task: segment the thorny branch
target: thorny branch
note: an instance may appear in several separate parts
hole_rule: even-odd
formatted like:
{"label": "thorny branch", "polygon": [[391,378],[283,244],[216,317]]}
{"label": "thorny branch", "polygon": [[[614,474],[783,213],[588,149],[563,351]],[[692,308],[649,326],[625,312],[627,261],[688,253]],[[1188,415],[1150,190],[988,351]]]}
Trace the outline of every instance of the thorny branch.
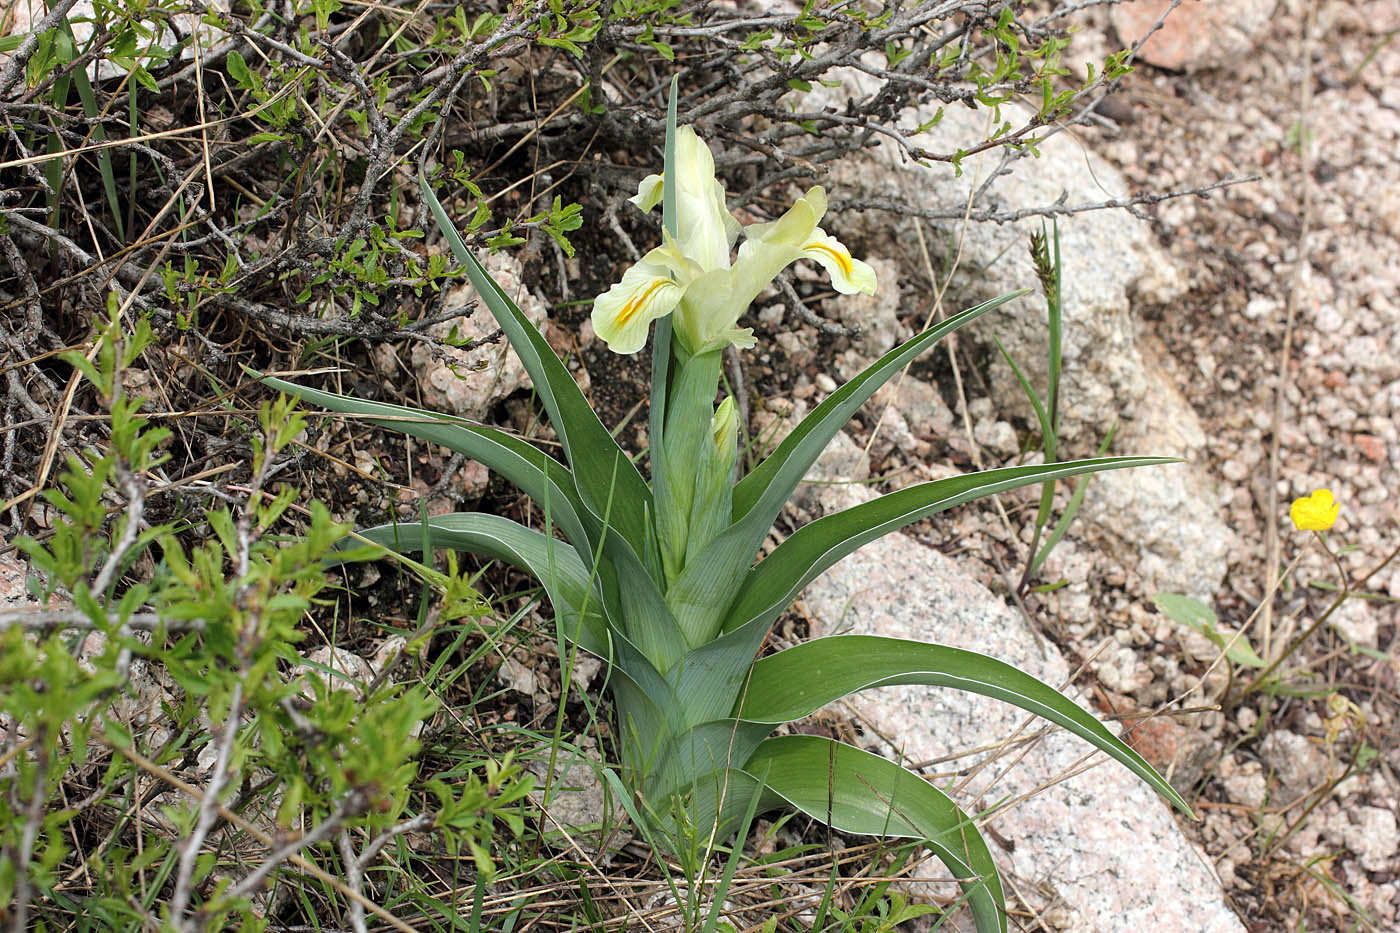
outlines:
{"label": "thorny branch", "polygon": [[832,209],[881,210],[932,220],[956,220],[966,217],[975,222],[1005,224],[1032,217],[1068,216],[1097,210],[1124,209],[1142,219],[1151,218],[1139,208],[1171,199],[1186,197],[1207,197],[1214,191],[1257,180],[1259,175],[1228,178],[1194,187],[1166,192],[1139,192],[1124,197],[1071,205],[1066,203],[1067,193],[1052,204],[1013,209],[983,208],[971,210],[953,208],[941,209],[923,208],[888,198],[872,196],[832,200]]}
{"label": "thorny branch", "polygon": [[361,789],[353,789],[345,797],[332,814],[317,824],[307,833],[286,843],[266,856],[254,870],[229,890],[229,896],[235,898],[248,896],[261,888],[272,873],[283,863],[304,849],[329,839],[339,831],[346,820],[362,814],[370,802],[368,793]]}
{"label": "thorny branch", "polygon": [[[171,920],[181,930],[199,931],[203,926],[198,914],[186,917],[193,891],[193,878],[197,860],[219,816],[219,799],[230,779],[229,767],[244,715],[245,683],[251,671],[252,656],[261,620],[261,611],[254,592],[257,584],[249,578],[250,559],[257,535],[253,528],[255,505],[273,466],[272,457],[264,457],[252,479],[250,490],[235,523],[237,550],[230,556],[235,569],[235,579],[248,581],[241,585],[234,601],[245,613],[241,630],[237,634],[237,651],[242,665],[233,687],[224,724],[215,743],[215,760],[193,828],[179,846],[179,858],[169,910]],[[279,862],[298,852],[298,848],[280,855]],[[348,798],[341,806],[350,805]]]}
{"label": "thorny branch", "polygon": [[[0,609],[0,631],[15,626],[37,631],[60,629],[91,631],[98,627],[87,613],[76,609]],[[132,631],[151,632],[161,631],[180,632],[202,632],[205,624],[203,619],[164,619],[158,613],[136,612],[128,616],[125,623]],[[115,624],[119,617],[114,613],[108,617],[109,624]]]}
{"label": "thorny branch", "polygon": [[14,882],[13,902],[10,909],[12,920],[11,928],[14,933],[25,933],[28,929],[27,920],[30,901],[33,896],[29,868],[43,817],[49,766],[48,754],[43,734],[39,734],[33,744],[37,749],[32,789],[29,800],[22,803],[18,800],[19,780],[14,780],[11,785],[12,793],[16,799],[12,800],[12,810],[24,813],[24,822],[17,848],[13,855],[13,863],[18,869]]}

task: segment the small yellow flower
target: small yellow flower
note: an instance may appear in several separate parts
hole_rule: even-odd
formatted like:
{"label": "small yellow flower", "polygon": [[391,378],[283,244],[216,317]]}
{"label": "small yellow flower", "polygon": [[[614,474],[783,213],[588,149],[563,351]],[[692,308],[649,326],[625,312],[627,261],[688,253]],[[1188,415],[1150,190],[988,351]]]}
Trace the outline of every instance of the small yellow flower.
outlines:
{"label": "small yellow flower", "polygon": [[1290,517],[1297,528],[1306,531],[1324,531],[1331,528],[1338,516],[1340,507],[1334,500],[1332,493],[1327,489],[1318,489],[1309,496],[1296,499],[1290,507]]}

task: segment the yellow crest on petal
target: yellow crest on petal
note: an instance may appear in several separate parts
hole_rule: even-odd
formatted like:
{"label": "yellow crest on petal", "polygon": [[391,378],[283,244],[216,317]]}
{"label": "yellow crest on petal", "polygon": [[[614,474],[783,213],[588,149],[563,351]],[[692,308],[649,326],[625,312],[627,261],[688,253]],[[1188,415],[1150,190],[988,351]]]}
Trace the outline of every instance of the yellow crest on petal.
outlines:
{"label": "yellow crest on petal", "polygon": [[837,291],[843,294],[853,294],[859,292],[873,295],[876,291],[877,281],[874,269],[866,263],[853,258],[848,249],[835,238],[827,234],[818,226],[802,248],[801,256],[816,261],[828,272]]}
{"label": "yellow crest on petal", "polygon": [[592,318],[596,333],[616,353],[631,354],[645,345],[649,322],[677,310],[674,333],[689,353],[703,353],[728,345],[746,348],[756,344],[752,329],[737,327],[741,314],[787,265],[801,258],[811,259],[827,270],[838,293],[875,293],[877,276],[871,266],[853,257],[848,249],[818,226],[829,207],[824,188],[814,185],[775,221],[743,227],[745,239],[735,260],[731,254],[741,226],[727,209],[725,191],[715,175],[714,154],[690,125],[676,130],[673,175],[668,180],[655,173],[643,179],[630,203],[648,212],[660,204],[667,186],[675,188],[675,236],[664,233],[665,246],[655,249],[625,273],[622,280],[595,300]]}
{"label": "yellow crest on petal", "polygon": [[644,346],[651,321],[670,313],[681,300],[686,286],[696,273],[693,264],[681,255],[674,242],[668,239],[668,245],[655,248],[625,272],[621,280],[595,299],[591,319],[596,333],[612,351],[621,354],[635,353]]}

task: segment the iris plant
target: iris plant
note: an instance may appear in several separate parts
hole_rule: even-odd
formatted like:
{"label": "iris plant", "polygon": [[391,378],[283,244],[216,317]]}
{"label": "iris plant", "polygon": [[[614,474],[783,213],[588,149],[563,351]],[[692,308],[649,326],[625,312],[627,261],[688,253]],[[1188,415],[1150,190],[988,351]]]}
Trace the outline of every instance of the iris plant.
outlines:
{"label": "iris plant", "polygon": [[980,933],[1006,930],[1004,898],[995,865],[977,826],[934,784],[882,757],[822,736],[771,733],[855,691],[896,684],[923,684],[971,691],[1014,703],[1074,733],[1122,763],[1185,811],[1187,805],[1147,762],[1083,709],[1034,677],[989,656],[958,648],[873,636],[827,636],[759,657],[768,629],[810,580],[866,542],[961,503],[1004,490],[1102,470],[1161,463],[1159,458],[1108,458],[997,469],[920,484],[818,519],[798,529],[760,561],[755,558],[791,493],[837,431],[882,384],[943,337],[1017,295],[1005,296],[963,312],[895,348],[824,400],[759,464],[735,483],[738,426],[733,399],[717,400],[722,349],[756,343],[740,317],[772,278],[793,261],[809,258],[823,267],[840,293],[874,292],[876,275],[819,225],[826,210],[825,192],[814,186],[776,221],[742,228],[728,212],[709,148],[690,127],[676,127],[672,96],[663,174],[646,177],[632,203],[645,210],[663,205],[663,240],[594,303],[594,329],[615,353],[636,353],[653,328],[649,482],[604,428],[560,360],[463,243],[426,181],[423,196],[471,282],[518,352],[562,445],[563,463],[503,431],[430,412],[347,398],[270,379],[266,382],[318,403],[465,453],[507,477],[540,505],[546,521],[541,531],[492,514],[461,513],[368,529],[362,535],[401,552],[431,547],[469,550],[512,562],[539,578],[551,601],[562,640],[607,661],[620,743],[609,776],[623,791],[622,804],[652,840],[679,851],[698,839],[704,849],[741,829],[760,811],[794,807],[843,831],[923,840],[961,882]]}

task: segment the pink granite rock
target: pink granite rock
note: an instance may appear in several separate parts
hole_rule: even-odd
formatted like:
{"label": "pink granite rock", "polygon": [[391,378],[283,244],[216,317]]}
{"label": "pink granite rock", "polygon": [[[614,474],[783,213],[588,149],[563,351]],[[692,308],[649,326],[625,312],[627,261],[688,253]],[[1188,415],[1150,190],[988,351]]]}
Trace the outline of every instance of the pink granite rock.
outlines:
{"label": "pink granite rock", "polygon": [[[1153,33],[1137,54],[1138,60],[1167,69],[1188,71],[1219,66],[1252,49],[1256,37],[1267,25],[1277,5],[1277,0],[1187,0],[1166,17],[1161,29]],[[1131,0],[1111,7],[1111,20],[1121,45],[1126,48],[1146,34],[1170,6],[1170,0]]]}
{"label": "pink granite rock", "polygon": [[[1121,933],[1161,930],[1235,933],[1244,927],[1226,905],[1215,870],[1179,830],[1166,803],[1121,765],[1107,760],[1087,771],[1046,787],[1092,751],[1083,741],[1055,730],[1032,746],[1000,757],[952,793],[967,810],[1031,794],[989,820],[997,839],[1010,843],[1013,851],[998,854],[999,864],[1031,886],[1052,888],[1071,929]],[[1057,686],[1069,679],[1071,669],[1061,654],[1028,626],[1025,620],[941,553],[897,532],[860,549],[808,586],[803,602],[817,634],[844,632],[883,635],[951,645],[990,654]],[[996,744],[1016,733],[1028,714],[1007,704],[957,691],[895,686],[845,700],[856,716],[898,746],[877,749],[906,761],[931,761]],[[862,485],[831,483],[840,476],[821,474],[827,485],[811,486],[827,512],[868,500],[874,494]],[[936,770],[966,774],[986,753],[941,762]],[[847,463],[838,450],[854,444],[840,435],[826,463]]]}
{"label": "pink granite rock", "polygon": [[[424,345],[415,345],[411,358],[424,398],[433,407],[452,414],[480,417],[491,404],[530,383],[524,367],[506,339],[502,336],[497,342],[470,349],[447,349],[448,361],[437,359],[431,349]],[[530,292],[523,281],[523,270],[515,258],[502,252],[481,259],[487,270],[537,328],[544,327],[547,316],[544,304]],[[432,333],[446,337],[455,324],[459,339],[468,341],[486,338],[498,329],[489,309],[478,303],[468,314],[467,309],[475,299],[475,292],[468,284],[447,294],[445,306],[463,308],[463,318],[433,326]]]}

